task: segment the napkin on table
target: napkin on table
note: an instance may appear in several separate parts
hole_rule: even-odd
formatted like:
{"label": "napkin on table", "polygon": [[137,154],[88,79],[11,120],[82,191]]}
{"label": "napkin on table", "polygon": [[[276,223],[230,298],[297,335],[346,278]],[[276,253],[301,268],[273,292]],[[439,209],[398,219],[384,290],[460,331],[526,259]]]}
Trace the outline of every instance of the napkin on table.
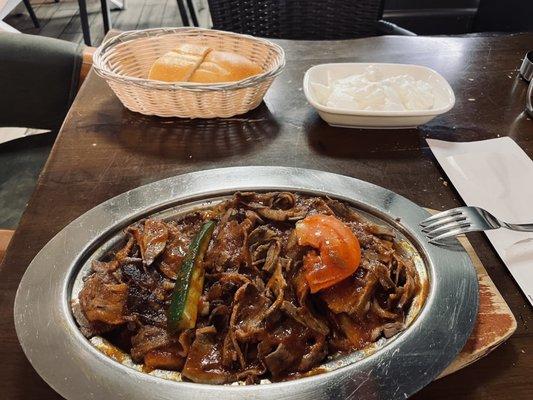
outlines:
{"label": "napkin on table", "polygon": [[[449,142],[431,139],[427,140],[429,146],[450,180],[467,205],[481,207],[494,214],[497,218],[510,223],[533,223],[533,162],[521,148],[509,137],[471,142]],[[486,231],[487,237],[532,305],[533,305],[533,232],[517,232],[504,229]]]}

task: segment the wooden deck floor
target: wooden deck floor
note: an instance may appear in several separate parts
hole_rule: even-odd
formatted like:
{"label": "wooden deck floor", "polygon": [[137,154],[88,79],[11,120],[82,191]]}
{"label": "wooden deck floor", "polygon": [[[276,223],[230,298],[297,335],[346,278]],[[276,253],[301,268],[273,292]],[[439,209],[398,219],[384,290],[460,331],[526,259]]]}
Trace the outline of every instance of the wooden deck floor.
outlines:
{"label": "wooden deck floor", "polygon": [[[32,0],[32,4],[36,14],[40,21],[41,28],[35,28],[25,9],[21,8],[18,14],[14,12],[5,19],[8,24],[25,33],[47,36],[82,43],[82,34],[77,0],[61,0],[57,3],[52,0]],[[120,30],[141,29],[165,26],[183,26],[179,13],[176,0],[126,0],[126,9],[111,11],[112,27]],[[93,45],[100,45],[104,35],[102,19],[99,0],[88,0],[89,20]],[[201,0],[197,4],[197,11],[200,21],[205,20],[206,11]]]}

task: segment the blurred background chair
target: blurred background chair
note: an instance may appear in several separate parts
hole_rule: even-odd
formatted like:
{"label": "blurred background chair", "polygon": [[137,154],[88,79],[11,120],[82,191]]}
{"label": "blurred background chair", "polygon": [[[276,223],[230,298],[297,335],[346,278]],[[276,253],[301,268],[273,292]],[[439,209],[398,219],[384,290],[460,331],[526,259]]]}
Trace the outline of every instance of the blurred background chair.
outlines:
{"label": "blurred background chair", "polygon": [[[474,32],[518,32],[533,29],[533,0],[323,0],[268,0],[127,0],[127,7],[119,8],[114,2],[119,0],[61,0],[57,2],[50,0],[31,0],[36,15],[39,19],[41,28],[36,28],[23,6],[22,0],[0,0],[0,5],[15,2],[21,3],[5,19],[5,23],[22,32],[58,38],[75,42],[84,42],[98,45],[102,42],[105,30],[112,27],[118,30],[125,30],[196,25],[206,28],[211,27],[210,5],[216,28],[252,33],[261,31],[257,26],[269,27],[266,31],[273,38],[276,30],[285,37],[297,37],[303,33],[306,38],[334,37],[354,37],[388,33],[396,34],[408,32],[398,30],[398,26],[421,35],[466,34]],[[102,3],[109,4],[108,24],[102,12]],[[86,15],[81,17],[84,8],[79,6],[80,2],[87,5]],[[396,24],[391,27],[379,19]]]}
{"label": "blurred background chair", "polygon": [[414,34],[391,23],[382,20],[384,4],[384,0],[212,0],[208,0],[209,8],[214,29],[217,29],[271,38],[318,40],[335,39],[344,39],[378,35],[386,33],[391,34],[414,35]]}
{"label": "blurred background chair", "polygon": [[528,31],[533,30],[533,0],[480,0],[477,12],[473,22],[472,30],[475,32],[484,32],[488,31],[497,32],[505,32]]}

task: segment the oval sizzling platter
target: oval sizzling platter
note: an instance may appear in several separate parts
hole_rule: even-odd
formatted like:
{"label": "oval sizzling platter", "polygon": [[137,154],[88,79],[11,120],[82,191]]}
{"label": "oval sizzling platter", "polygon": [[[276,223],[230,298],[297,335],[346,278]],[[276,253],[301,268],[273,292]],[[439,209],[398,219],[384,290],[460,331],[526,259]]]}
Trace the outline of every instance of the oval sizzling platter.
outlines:
{"label": "oval sizzling platter", "polygon": [[[35,257],[21,281],[15,300],[15,324],[19,340],[27,357],[35,369],[52,388],[67,399],[123,398],[134,399],[187,399],[206,398],[229,399],[235,396],[258,399],[327,399],[366,398],[400,399],[411,395],[433,380],[454,358],[464,345],[473,327],[478,305],[477,279],[473,265],[461,246],[441,247],[429,244],[419,230],[418,223],[428,216],[427,212],[412,202],[388,190],[353,178],[319,171],[279,167],[239,167],[203,171],[174,177],[143,186],[106,201],[75,220],[54,237]],[[346,201],[369,218],[393,228],[414,257],[421,278],[427,282],[429,289],[424,304],[411,311],[407,329],[389,340],[382,340],[370,348],[330,361],[324,365],[324,373],[286,382],[244,386],[239,385],[221,386],[176,381],[180,377],[167,371],[141,372],[139,366],[126,362],[119,363],[98,350],[98,340],[89,341],[80,332],[71,313],[70,300],[77,295],[82,277],[86,274],[90,261],[110,248],[119,239],[121,229],[141,218],[155,214],[159,217],[173,216],[218,201],[236,191],[252,191],[283,190],[331,197]]]}

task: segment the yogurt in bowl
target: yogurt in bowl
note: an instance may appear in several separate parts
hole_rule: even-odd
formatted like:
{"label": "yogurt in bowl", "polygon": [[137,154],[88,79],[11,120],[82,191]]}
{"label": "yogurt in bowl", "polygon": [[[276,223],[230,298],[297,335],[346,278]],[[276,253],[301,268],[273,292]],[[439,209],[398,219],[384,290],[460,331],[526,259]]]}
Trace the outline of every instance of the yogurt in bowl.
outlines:
{"label": "yogurt in bowl", "polygon": [[307,99],[325,121],[334,126],[366,128],[406,128],[421,125],[452,108],[455,101],[453,91],[447,81],[435,71],[422,66],[398,64],[339,63],[337,64],[323,64],[312,67],[306,73],[304,79],[304,91]]}

